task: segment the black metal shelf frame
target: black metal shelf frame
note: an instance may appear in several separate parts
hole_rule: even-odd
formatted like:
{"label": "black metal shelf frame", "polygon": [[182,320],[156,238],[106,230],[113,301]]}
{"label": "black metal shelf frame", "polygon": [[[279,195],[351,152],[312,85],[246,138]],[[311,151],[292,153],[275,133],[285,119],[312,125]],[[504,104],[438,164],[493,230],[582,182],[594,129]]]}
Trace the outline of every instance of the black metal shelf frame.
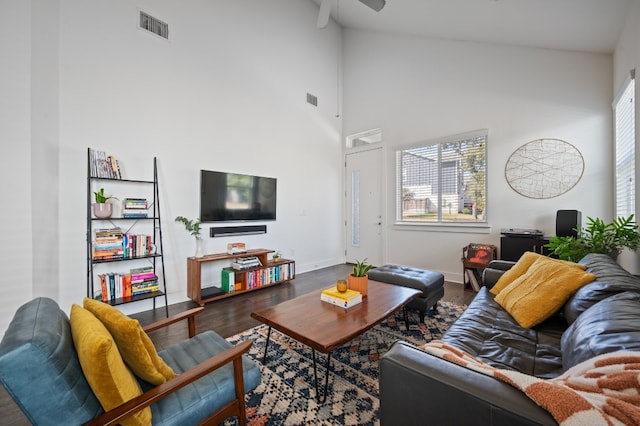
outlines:
{"label": "black metal shelf frame", "polygon": [[[86,232],[87,252],[87,297],[95,299],[95,285],[94,281],[95,275],[94,265],[108,263],[145,259],[151,263],[156,275],[159,267],[163,275],[158,277],[162,290],[139,294],[134,296],[109,300],[107,303],[114,306],[153,298],[153,309],[156,310],[156,298],[164,297],[165,314],[168,318],[168,300],[166,292],[166,278],[163,254],[163,244],[161,220],[157,163],[157,158],[153,157],[153,180],[116,179],[92,176],[91,157],[91,148],[87,150],[87,228]],[[153,221],[153,241],[156,246],[156,253],[151,255],[122,258],[98,259],[93,259],[92,244],[92,234],[95,221],[133,221],[127,232],[136,225],[137,221]],[[91,205],[92,185],[93,181],[108,181],[138,184],[148,184],[153,185],[153,199],[151,216],[146,218],[129,218],[117,217],[105,219],[93,218]]]}

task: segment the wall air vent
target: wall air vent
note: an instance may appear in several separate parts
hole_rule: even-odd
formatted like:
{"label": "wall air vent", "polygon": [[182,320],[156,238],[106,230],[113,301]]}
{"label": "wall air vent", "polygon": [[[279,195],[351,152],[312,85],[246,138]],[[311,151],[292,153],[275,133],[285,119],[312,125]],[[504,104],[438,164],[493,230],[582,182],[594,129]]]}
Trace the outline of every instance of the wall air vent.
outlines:
{"label": "wall air vent", "polygon": [[317,97],[309,93],[307,93],[307,103],[316,106],[318,105],[318,101]]}
{"label": "wall air vent", "polygon": [[158,36],[168,40],[169,38],[169,33],[168,24],[140,10],[139,15],[139,28],[146,30]]}

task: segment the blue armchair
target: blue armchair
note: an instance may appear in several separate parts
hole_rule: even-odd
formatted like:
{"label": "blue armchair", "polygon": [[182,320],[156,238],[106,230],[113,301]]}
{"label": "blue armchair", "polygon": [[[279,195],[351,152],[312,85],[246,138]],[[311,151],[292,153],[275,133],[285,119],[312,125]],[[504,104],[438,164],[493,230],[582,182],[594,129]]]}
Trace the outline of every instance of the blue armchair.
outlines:
{"label": "blue armchair", "polygon": [[198,308],[144,327],[145,331],[151,331],[178,321],[187,320],[190,338],[158,353],[177,373],[177,377],[157,386],[141,383],[145,393],[107,412],[103,410],[83,374],[73,342],[68,317],[52,299],[37,298],[19,307],[0,344],[0,380],[17,404],[33,424],[61,425],[78,424],[117,424],[144,407],[151,407],[153,425],[185,425],[203,422],[216,424],[231,416],[237,416],[241,425],[246,423],[244,394],[260,384],[260,371],[258,365],[243,355],[252,345],[250,341],[234,346],[212,331],[195,335],[195,315],[204,309]]}

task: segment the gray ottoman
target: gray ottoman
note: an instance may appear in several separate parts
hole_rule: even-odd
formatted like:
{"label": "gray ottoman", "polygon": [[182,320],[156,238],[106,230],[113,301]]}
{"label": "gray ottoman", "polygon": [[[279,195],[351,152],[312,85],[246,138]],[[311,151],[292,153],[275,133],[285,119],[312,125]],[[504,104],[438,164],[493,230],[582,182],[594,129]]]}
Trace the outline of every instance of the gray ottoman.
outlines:
{"label": "gray ottoman", "polygon": [[444,296],[444,275],[438,272],[396,265],[385,265],[380,267],[372,269],[368,273],[369,278],[373,280],[391,284],[414,288],[422,291],[422,295],[415,298],[407,304],[407,308],[412,309],[418,309],[420,313],[420,322],[424,322],[425,314],[429,308],[436,309],[437,302]]}

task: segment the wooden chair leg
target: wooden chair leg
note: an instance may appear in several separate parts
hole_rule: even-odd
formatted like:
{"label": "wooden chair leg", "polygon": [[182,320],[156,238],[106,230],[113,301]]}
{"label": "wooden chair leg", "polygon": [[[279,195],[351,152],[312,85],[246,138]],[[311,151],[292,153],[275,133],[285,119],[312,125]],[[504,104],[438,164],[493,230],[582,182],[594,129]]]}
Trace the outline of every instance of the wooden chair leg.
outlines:
{"label": "wooden chair leg", "polygon": [[238,415],[239,425],[244,426],[246,425],[246,417],[245,396],[243,378],[242,361],[242,357],[235,359],[233,363],[234,367],[235,389],[236,397],[238,400],[239,411]]}

